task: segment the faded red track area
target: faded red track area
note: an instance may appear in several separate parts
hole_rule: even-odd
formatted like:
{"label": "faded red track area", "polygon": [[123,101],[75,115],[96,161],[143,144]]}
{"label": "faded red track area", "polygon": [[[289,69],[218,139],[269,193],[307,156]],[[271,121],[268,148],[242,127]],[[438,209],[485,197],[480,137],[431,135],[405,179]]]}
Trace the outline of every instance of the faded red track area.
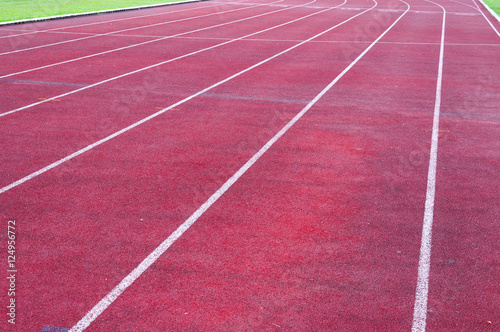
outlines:
{"label": "faded red track area", "polygon": [[[500,25],[474,0],[377,0],[263,0],[233,1],[217,0],[94,16],[0,27],[0,207],[2,260],[1,331],[412,331],[494,331],[500,330],[500,247],[499,243],[500,171]],[[422,284],[424,227],[430,198],[433,204],[430,273]],[[435,192],[430,194],[433,144],[438,144]],[[428,284],[423,313],[417,314],[419,286]],[[15,253],[8,248],[10,220],[15,234]],[[14,325],[7,306],[15,299]],[[15,265],[7,265],[10,254],[15,254]]]}

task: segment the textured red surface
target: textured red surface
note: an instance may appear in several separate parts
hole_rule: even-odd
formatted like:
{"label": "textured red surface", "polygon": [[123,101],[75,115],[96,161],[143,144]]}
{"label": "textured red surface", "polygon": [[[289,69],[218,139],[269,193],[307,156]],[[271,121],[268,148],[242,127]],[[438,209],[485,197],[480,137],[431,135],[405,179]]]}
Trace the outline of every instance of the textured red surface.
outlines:
{"label": "textured red surface", "polygon": [[[96,331],[405,331],[411,330],[425,196],[441,32],[442,8],[423,0],[408,1],[412,9],[161,257],[85,330]],[[376,8],[303,45],[217,87],[0,195],[0,219],[3,225],[15,218],[17,239],[16,326],[0,320],[1,331],[63,331],[72,327],[367,47],[404,12],[407,6],[396,0],[380,0]],[[499,329],[499,173],[500,39],[471,1],[438,1],[447,11],[442,100],[432,257],[427,325],[429,331],[491,331]],[[350,0],[343,6],[312,17],[20,111],[0,117],[0,187],[4,187],[119,130],[325,30],[375,5],[369,0]],[[245,7],[249,9],[0,56],[0,76],[170,35],[307,3],[303,0],[288,0],[251,9],[250,4],[271,2],[262,0],[236,4],[222,0],[0,28],[0,37],[34,30],[63,29],[0,39],[0,53],[101,33]],[[138,69],[296,19],[343,2],[319,0],[310,5],[83,60],[0,79],[0,114]],[[7,305],[8,282],[1,282],[1,306]],[[7,231],[1,233],[2,253],[7,247]]]}

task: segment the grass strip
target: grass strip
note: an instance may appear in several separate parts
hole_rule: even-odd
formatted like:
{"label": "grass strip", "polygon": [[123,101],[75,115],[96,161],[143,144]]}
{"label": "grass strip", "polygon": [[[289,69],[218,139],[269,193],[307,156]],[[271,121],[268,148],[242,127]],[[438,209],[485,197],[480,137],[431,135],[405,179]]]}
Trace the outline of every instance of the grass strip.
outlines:
{"label": "grass strip", "polygon": [[104,1],[100,0],[81,0],[77,1],[73,0],[0,0],[0,22],[7,22],[35,18],[42,18],[62,15],[73,14],[124,8],[148,5],[152,5],[165,3],[180,2],[180,0],[108,0]]}
{"label": "grass strip", "polygon": [[494,11],[499,15],[500,15],[500,0],[482,0]]}

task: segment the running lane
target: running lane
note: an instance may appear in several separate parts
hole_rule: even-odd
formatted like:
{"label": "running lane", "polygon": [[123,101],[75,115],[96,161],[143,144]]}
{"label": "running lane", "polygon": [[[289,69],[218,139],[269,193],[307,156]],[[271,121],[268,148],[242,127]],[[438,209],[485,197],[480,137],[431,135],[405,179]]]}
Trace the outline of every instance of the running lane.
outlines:
{"label": "running lane", "polygon": [[[300,331],[307,330],[410,330],[425,189],[432,120],[441,27],[439,6],[411,16],[372,53],[337,86],[338,91],[328,96],[281,141],[237,184],[180,241],[147,273],[149,282],[134,285],[128,295],[117,301],[122,307],[112,307],[96,324],[96,329],[105,328],[120,318],[124,319],[133,313],[151,318],[151,322],[163,321],[166,315],[173,321],[161,327],[170,328],[237,330],[243,328],[270,330],[281,328]],[[455,326],[443,329],[471,330],[464,325],[467,319],[456,317]],[[415,9],[429,7],[427,3],[412,2]],[[493,299],[477,303],[486,310]],[[163,315],[153,313],[158,307],[168,312]],[[143,291],[154,288],[154,298]],[[263,128],[255,133],[262,136],[268,130]],[[166,300],[161,299],[157,294],[169,294]],[[398,42],[397,36],[407,36]]]}
{"label": "running lane", "polygon": [[[273,117],[272,108],[263,107],[261,112],[252,113],[243,105],[252,105],[256,102],[251,97],[247,104],[242,104],[242,115],[226,106],[227,113],[219,113],[224,105],[199,104],[171,114],[159,122],[149,123],[153,126],[144,128],[145,132],[153,129],[155,137],[145,143],[142,129],[121,143],[115,143],[98,153],[92,155],[91,160],[79,160],[60,168],[55,178],[50,176],[41,182],[31,182],[27,187],[17,188],[2,195],[2,218],[19,220],[19,236],[28,239],[23,251],[26,258],[19,296],[24,298],[28,312],[19,317],[19,325],[28,330],[38,330],[45,326],[71,326],[102,296],[126,274],[192,211],[220,183],[206,178],[218,173],[227,178],[252,152],[259,148],[260,141],[248,145],[246,154],[243,150],[230,158],[220,158],[217,150],[236,145],[249,135],[238,124],[254,123],[251,127],[257,127]],[[59,132],[54,132],[61,138],[79,135],[63,129],[65,121],[59,118]],[[126,160],[132,157],[139,168],[128,175],[122,172],[131,165]],[[233,127],[228,129],[226,114],[235,116]],[[330,25],[342,21],[332,11]],[[121,266],[108,276],[109,267],[117,263]],[[24,158],[30,158],[36,150],[27,149]],[[212,63],[218,63],[217,53],[213,53]],[[220,135],[230,129],[235,135]],[[53,203],[59,200],[66,201],[56,207]],[[160,180],[158,190],[150,189]],[[203,187],[192,187],[193,181]],[[235,103],[229,99],[226,105],[230,106]],[[145,158],[152,158],[150,163],[144,163]],[[269,49],[266,54],[277,54]],[[45,152],[55,148],[52,144]],[[256,59],[251,58],[250,64],[254,64]],[[51,110],[61,110],[52,106]],[[103,281],[102,286],[94,287]],[[298,92],[302,86],[296,86]],[[129,194],[137,195],[133,199]]]}
{"label": "running lane", "polygon": [[147,22],[147,24],[157,24],[174,19],[181,19],[233,9],[249,7],[242,2],[240,6],[236,0],[227,6],[218,2],[210,2],[202,1],[192,3],[123,12],[111,13],[100,15],[93,15],[64,19],[44,21],[0,27],[1,53],[9,51],[14,51],[31,47],[40,46],[50,43],[54,43],[98,34],[109,33],[123,29],[132,28],[137,28],[140,32],[141,22]]}
{"label": "running lane", "polygon": [[[382,40],[387,43],[377,45],[307,114],[279,141],[177,242],[90,327],[106,331],[116,325],[125,330],[130,316],[149,317],[138,329],[157,323],[160,329],[215,330],[256,330],[271,331],[281,329],[299,331],[409,330],[411,326],[415,280],[426,179],[424,159],[413,176],[390,183],[386,178],[402,169],[393,160],[408,155],[419,145],[429,147],[429,134],[424,129],[432,123],[433,98],[439,52],[440,25],[433,14],[409,14]],[[221,99],[217,102],[223,119],[243,112],[233,100],[259,100],[248,111],[262,122],[244,131],[248,135],[236,146],[222,145],[220,150],[209,151],[227,162],[235,155],[243,153],[260,141],[262,146],[292,115],[286,111],[299,109],[287,95],[293,76],[299,81],[309,71],[316,74],[331,70],[331,62],[346,45],[358,52],[368,45],[358,45],[374,40],[403,10],[393,6],[393,11],[382,11],[363,20],[361,26],[379,26],[338,45],[335,32],[322,37],[322,53],[315,52],[308,45],[289,54],[288,61],[275,61],[216,90],[208,97]],[[286,84],[281,94],[283,101],[270,103],[269,88]],[[200,181],[194,181],[193,197],[206,196],[208,188]],[[213,170],[209,179],[217,184],[225,181],[224,175]],[[221,137],[233,136],[233,123],[225,123]],[[411,34],[412,44],[394,37]],[[181,205],[182,211],[190,212],[190,205]],[[273,117],[261,118],[266,109]],[[410,56],[416,53],[421,54],[421,58]],[[429,36],[429,27],[436,27]]]}
{"label": "running lane", "polygon": [[[86,331],[143,330],[325,330],[406,330],[410,328],[423,206],[439,47],[441,15],[438,7],[422,1],[411,1],[413,9],[305,116],[254,165],[188,232],[89,327]],[[221,86],[134,131],[2,195],[2,219],[18,219],[19,239],[23,239],[20,294],[28,309],[18,318],[23,330],[40,331],[45,326],[70,327],[147,255],[336,75],[405,10],[389,1],[379,3],[384,10],[364,15],[339,36],[336,30]],[[270,54],[279,39],[281,50],[292,44],[290,29],[283,32],[239,43],[237,48],[211,54],[213,66],[223,58],[225,67],[213,67],[190,82],[184,74],[176,76],[177,84],[187,89],[227,68],[245,53],[255,62]],[[87,130],[74,131],[70,115],[57,123],[54,116],[54,137],[71,137],[70,142]],[[120,109],[136,110],[141,103],[148,110],[166,97],[148,97]],[[97,102],[88,106],[107,123],[120,121]],[[488,93],[498,86],[488,79],[485,94],[472,97],[495,107],[499,102]],[[115,91],[134,85],[134,80],[114,86]],[[60,153],[60,147],[46,141],[47,149]],[[41,113],[49,114],[58,108],[52,105]],[[341,22],[338,10],[330,18]],[[315,20],[306,20],[301,26],[312,26]],[[230,70],[241,69],[246,59]],[[77,120],[73,124],[80,127],[85,121]],[[450,97],[443,102],[452,104],[455,99]],[[111,100],[105,93],[99,100]],[[68,124],[66,131],[55,129]],[[34,150],[24,147],[27,156]],[[190,65],[186,62],[174,72]],[[32,141],[43,136],[43,130]]]}
{"label": "running lane", "polygon": [[[57,34],[62,40],[55,41],[40,36],[32,43],[24,47],[17,47],[11,50],[7,48],[9,43],[16,44],[15,37],[3,39],[3,44],[7,50],[0,51],[1,65],[0,70],[2,78],[7,77],[12,77],[12,74],[82,57],[93,55],[133,45],[167,39],[167,37],[205,28],[272,11],[273,10],[264,5],[255,4],[246,6],[238,5],[202,8],[196,11],[174,11],[158,22],[152,21],[150,16],[142,17],[131,22],[111,20],[114,22],[108,24],[76,25],[76,27],[65,29],[66,35]],[[96,34],[93,29],[106,30]],[[67,34],[74,34],[70,38]],[[24,35],[17,38],[25,38]]]}
{"label": "running lane", "polygon": [[[268,43],[253,43],[252,52],[248,52],[245,48],[248,42],[242,40],[187,57],[161,66],[61,98],[56,99],[0,118],[0,124],[6,134],[2,139],[2,157],[4,161],[2,179],[4,185],[26,175],[133,123],[201,90],[293,45],[298,42]],[[300,37],[307,38],[331,26],[333,22],[341,22],[356,14],[351,12],[343,13],[336,19],[326,12],[317,16],[329,15],[330,19],[312,30],[309,34]],[[286,17],[279,17],[275,31],[278,35],[303,23],[298,21],[288,25],[278,26],[296,19],[286,21]],[[137,62],[138,57],[111,58],[107,63],[110,68],[119,61],[129,62],[136,68],[141,67]],[[30,90],[25,88],[22,92],[30,98],[18,98],[14,102],[27,104],[26,101],[39,101],[47,96],[30,94]],[[193,39],[185,43],[181,40],[176,40],[173,45],[186,48],[183,44],[194,45],[199,42],[198,49],[213,41]],[[73,90],[85,88],[85,85],[76,86],[60,84],[55,85],[55,89],[65,88]],[[316,17],[307,12],[297,18],[310,20]],[[171,47],[170,52],[176,52],[172,56],[184,54]],[[60,90],[55,90],[48,96],[54,96]],[[66,69],[70,71],[77,70],[75,66]],[[70,75],[58,75],[61,79]],[[48,89],[53,85],[43,84]],[[25,163],[28,156],[31,163]],[[228,41],[218,41],[219,45]],[[291,10],[300,11],[299,7]],[[16,132],[11,131],[14,125]],[[350,24],[356,24],[354,19]],[[251,28],[252,34],[256,28]],[[27,156],[24,151],[30,151]],[[318,8],[317,12],[324,11]]]}
{"label": "running lane", "polygon": [[[303,216],[309,213],[314,217],[315,203],[311,199],[315,195],[329,197],[334,194],[329,190],[336,190],[327,186],[326,192],[314,192],[301,203],[300,198],[294,198],[285,186],[284,192],[274,191],[268,193],[264,185],[264,195],[266,199],[273,197],[278,200],[282,199],[295,201],[293,207],[307,212],[299,213],[294,220],[286,204],[281,203],[277,209],[271,209],[273,201],[268,205],[261,205],[262,201],[248,200],[246,202],[255,206],[246,211],[244,200],[237,204],[240,209],[227,206],[223,209],[242,217],[242,229],[234,231],[235,237],[224,238],[228,247],[210,246],[214,251],[185,248],[183,255],[186,259],[173,261],[173,270],[166,266],[167,278],[176,278],[162,292],[153,303],[149,301],[143,302],[152,304],[142,308],[142,317],[152,317],[143,326],[141,322],[126,320],[126,316],[135,311],[134,307],[123,309],[122,301],[108,311],[93,329],[100,330],[115,329],[121,319],[124,325],[117,329],[126,329],[132,326],[137,330],[145,329],[153,323],[161,329],[165,327],[190,327],[195,330],[212,327],[218,329],[237,329],[248,324],[256,328],[269,329],[283,323],[283,317],[290,313],[295,327],[299,330],[303,327],[314,328],[316,319],[308,320],[307,317],[319,318],[317,327],[326,328],[334,323],[326,314],[336,303],[335,296],[329,297],[325,282],[329,277],[323,275],[306,277],[309,271],[306,263],[312,264],[313,271],[323,272],[312,258],[310,249],[318,248],[318,254],[324,255],[321,247],[317,248],[314,241],[315,227],[309,224],[314,221]],[[177,168],[178,172],[162,174],[171,177],[165,182],[175,186],[164,194],[172,203],[171,211],[177,212],[180,217],[187,217],[194,207],[209,195],[211,187],[215,187],[247,157],[279,128],[276,123],[283,125],[293,113],[287,104],[300,103],[300,100],[282,100],[281,105],[276,99],[271,104],[266,95],[268,84],[263,84],[262,89],[263,94],[256,104],[255,95],[248,96],[237,94],[228,95],[227,91],[221,97],[222,91],[215,91],[209,98],[219,97],[221,100],[214,104],[204,102],[191,108],[183,108],[182,119],[191,118],[190,114],[198,115],[201,104],[207,113],[212,109],[217,110],[217,116],[202,117],[189,123],[190,128],[197,128],[195,137],[186,137],[182,148],[170,162],[169,172]],[[283,235],[278,227],[276,231],[282,237],[271,247],[267,247],[267,240],[271,239],[265,232],[260,239],[250,225],[261,219],[264,224],[254,225],[258,230],[264,228],[268,231],[272,231],[277,223],[282,226],[290,224]],[[165,127],[158,123],[147,132],[158,133],[149,139],[153,142],[170,141],[166,136]],[[337,43],[327,43],[324,48],[326,60],[332,61],[336,58],[347,64],[350,62],[342,57],[332,57],[332,51],[341,49]],[[301,76],[325,71],[323,61],[309,61],[314,67],[300,72]],[[315,293],[321,291],[328,305],[314,315],[314,304],[319,293]],[[252,182],[246,184],[252,194],[259,197],[263,185],[261,180],[255,182],[255,187],[260,189],[255,192]],[[217,265],[223,270],[210,277],[211,266],[216,256],[223,262]],[[296,54],[297,58],[306,63],[311,54],[307,48]],[[238,250],[239,254],[235,260],[221,253],[225,251]],[[276,67],[270,66],[257,77],[265,77],[274,72]],[[304,256],[298,263],[298,270],[293,268],[293,259],[302,252]],[[191,272],[190,282],[182,287],[182,276]],[[324,222],[326,230],[331,230],[330,220],[324,217],[317,222]],[[198,245],[202,245],[206,238],[194,235]],[[290,71],[289,76],[285,76],[284,81],[297,76],[298,72]],[[265,210],[270,213],[266,218],[261,215],[252,213]],[[308,289],[312,284],[315,292],[306,292],[301,299],[300,294]],[[374,20],[374,15],[361,22],[366,25]],[[156,177],[159,173],[143,170],[139,174],[152,174]],[[154,232],[147,232],[151,242],[155,241]],[[233,222],[222,219],[223,224],[230,228]],[[291,182],[300,181],[301,175],[297,174],[298,178],[290,177]],[[333,211],[328,211],[328,204],[323,203],[322,207],[326,209],[326,216]],[[130,138],[130,142],[137,142],[141,137],[135,136]],[[241,81],[233,86],[240,93]],[[173,125],[170,130],[182,130],[182,127]],[[205,260],[201,260],[197,253],[205,253]],[[160,264],[159,272],[165,272],[164,264]],[[246,123],[250,125],[249,130],[241,130]],[[256,251],[249,250],[248,245],[254,244]],[[235,104],[239,96],[245,103]],[[345,210],[336,206],[331,206],[347,213],[349,206]],[[206,290],[202,293],[197,293],[202,285]],[[330,244],[329,252],[333,254],[334,245]],[[391,22],[395,19],[391,15],[385,22]],[[304,86],[296,85],[296,91],[302,90]],[[291,305],[287,312],[281,312],[287,305]],[[142,290],[151,288],[147,285],[140,286]],[[307,149],[313,148],[314,142],[307,145]],[[121,191],[119,196],[131,196]],[[338,72],[333,71],[329,77],[334,77]],[[201,269],[200,263],[205,264],[207,269]],[[153,128],[165,128],[161,131],[154,131]],[[234,240],[238,241],[239,248],[234,246]],[[190,317],[188,312],[194,313],[196,318]],[[276,113],[276,109],[284,109],[281,113]],[[291,270],[287,275],[283,267]],[[151,197],[141,197],[150,202]],[[183,136],[171,134],[171,138]],[[185,266],[180,268],[176,267],[177,263]],[[375,37],[368,35],[366,41]],[[234,121],[227,124],[228,117]],[[238,159],[231,164],[235,155]],[[256,131],[258,135],[248,135]],[[165,283],[161,281],[155,288]],[[277,269],[273,274],[272,266]],[[151,223],[158,225],[158,220]],[[182,116],[175,113],[171,116]],[[210,142],[209,146],[202,142]],[[98,158],[106,158],[103,154]],[[249,213],[248,219],[243,218]],[[331,70],[329,65],[325,70]],[[135,187],[134,191],[141,190]],[[117,315],[114,310],[119,310]],[[118,184],[117,188],[123,187]]]}
{"label": "running lane", "polygon": [[[500,93],[500,37],[476,9],[456,3],[443,1],[442,5],[450,12],[467,10],[468,16],[447,15],[445,57],[438,157],[435,207],[427,324],[429,331],[497,331],[500,325],[500,305],[499,296],[500,260],[499,229],[500,211],[500,184],[498,178],[500,171]],[[461,1],[474,7],[474,1]],[[493,26],[500,32],[500,23]]]}

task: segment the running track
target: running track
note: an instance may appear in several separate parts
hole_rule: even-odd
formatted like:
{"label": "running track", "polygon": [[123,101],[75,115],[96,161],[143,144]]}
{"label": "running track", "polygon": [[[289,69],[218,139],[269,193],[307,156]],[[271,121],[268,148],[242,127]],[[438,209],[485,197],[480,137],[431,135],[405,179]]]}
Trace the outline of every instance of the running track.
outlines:
{"label": "running track", "polygon": [[[498,331],[500,327],[499,185],[500,161],[500,25],[474,0],[283,0],[211,1],[5,27],[0,28],[0,208],[2,252],[7,252],[7,221],[16,221],[16,325],[1,319],[1,331],[412,331]],[[1,303],[5,314],[8,302],[7,257],[4,253]]]}

